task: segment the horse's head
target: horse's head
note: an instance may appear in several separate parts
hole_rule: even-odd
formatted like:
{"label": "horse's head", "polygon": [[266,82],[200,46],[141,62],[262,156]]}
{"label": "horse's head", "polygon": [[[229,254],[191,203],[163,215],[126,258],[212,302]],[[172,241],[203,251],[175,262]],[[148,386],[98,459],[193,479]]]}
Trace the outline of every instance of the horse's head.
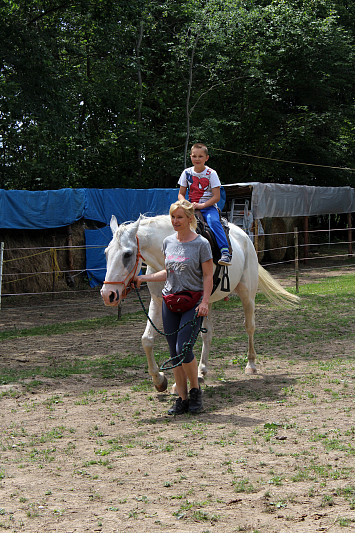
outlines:
{"label": "horse's head", "polygon": [[140,255],[137,233],[140,220],[138,219],[135,223],[118,225],[116,217],[113,215],[111,219],[110,225],[113,235],[112,239],[105,251],[107,268],[104,284],[101,290],[101,295],[106,306],[117,306],[126,295],[130,282],[139,271],[141,266],[142,258]]}

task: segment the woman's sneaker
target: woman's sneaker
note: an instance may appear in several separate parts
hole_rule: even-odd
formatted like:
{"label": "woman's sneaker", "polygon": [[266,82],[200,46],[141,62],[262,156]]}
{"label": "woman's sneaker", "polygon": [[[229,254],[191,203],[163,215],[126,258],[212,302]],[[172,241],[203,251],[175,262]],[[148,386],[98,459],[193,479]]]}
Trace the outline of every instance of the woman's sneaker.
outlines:
{"label": "woman's sneaker", "polygon": [[201,388],[192,388],[190,391],[189,404],[189,408],[188,408],[190,413],[195,414],[200,413],[203,409],[202,395],[202,391]]}
{"label": "woman's sneaker", "polygon": [[184,400],[183,401],[181,397],[178,397],[172,407],[168,410],[168,414],[171,415],[180,415],[188,412],[189,410],[189,401],[188,399]]}

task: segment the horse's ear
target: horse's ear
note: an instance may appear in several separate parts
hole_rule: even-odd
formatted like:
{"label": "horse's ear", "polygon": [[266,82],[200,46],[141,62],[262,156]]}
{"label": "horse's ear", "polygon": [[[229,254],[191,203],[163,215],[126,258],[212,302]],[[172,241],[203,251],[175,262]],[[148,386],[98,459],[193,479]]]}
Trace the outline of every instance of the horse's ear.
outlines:
{"label": "horse's ear", "polygon": [[118,228],[118,224],[115,215],[112,215],[110,223],[110,227],[113,234],[114,235]]}
{"label": "horse's ear", "polygon": [[137,233],[139,227],[140,221],[140,217],[138,220],[131,224],[128,230],[128,235],[129,233],[130,238],[134,238]]}

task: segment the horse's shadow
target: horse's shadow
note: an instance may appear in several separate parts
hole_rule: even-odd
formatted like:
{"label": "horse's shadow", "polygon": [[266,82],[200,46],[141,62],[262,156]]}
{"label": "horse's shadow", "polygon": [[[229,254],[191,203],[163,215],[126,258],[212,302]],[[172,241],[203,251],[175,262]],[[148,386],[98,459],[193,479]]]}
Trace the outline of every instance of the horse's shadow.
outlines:
{"label": "horse's shadow", "polygon": [[[216,384],[203,386],[204,411],[198,415],[198,419],[202,421],[234,424],[241,427],[245,427],[257,425],[263,422],[264,420],[253,417],[240,416],[240,410],[238,413],[238,408],[244,410],[243,404],[247,403],[264,404],[267,409],[267,404],[282,403],[287,399],[287,391],[296,383],[296,379],[284,374],[273,376],[259,374],[257,379],[252,378],[248,380],[238,381],[222,381]],[[158,401],[166,405],[167,410],[175,397],[168,394],[158,395]],[[186,422],[186,418],[197,419],[196,415],[187,414],[179,417],[173,417],[166,415],[168,419],[177,422],[182,421]],[[149,423],[155,423],[161,420],[161,416],[155,418],[143,419],[142,422]]]}

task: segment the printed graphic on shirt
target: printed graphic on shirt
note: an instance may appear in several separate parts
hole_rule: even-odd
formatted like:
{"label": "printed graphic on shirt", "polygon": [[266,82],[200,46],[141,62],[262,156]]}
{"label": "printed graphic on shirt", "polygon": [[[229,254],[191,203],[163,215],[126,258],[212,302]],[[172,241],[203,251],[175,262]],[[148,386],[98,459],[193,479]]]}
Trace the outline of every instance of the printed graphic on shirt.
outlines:
{"label": "printed graphic on shirt", "polygon": [[[188,183],[189,193],[189,198],[191,202],[199,203],[200,200],[208,190],[210,186],[210,181],[208,177],[199,177],[190,173],[186,172],[186,178]],[[209,175],[211,172],[207,171],[206,175]]]}
{"label": "printed graphic on shirt", "polygon": [[166,270],[170,272],[181,272],[185,270],[186,266],[186,262],[189,258],[185,256],[185,249],[179,245],[174,248],[171,251],[166,257]]}

